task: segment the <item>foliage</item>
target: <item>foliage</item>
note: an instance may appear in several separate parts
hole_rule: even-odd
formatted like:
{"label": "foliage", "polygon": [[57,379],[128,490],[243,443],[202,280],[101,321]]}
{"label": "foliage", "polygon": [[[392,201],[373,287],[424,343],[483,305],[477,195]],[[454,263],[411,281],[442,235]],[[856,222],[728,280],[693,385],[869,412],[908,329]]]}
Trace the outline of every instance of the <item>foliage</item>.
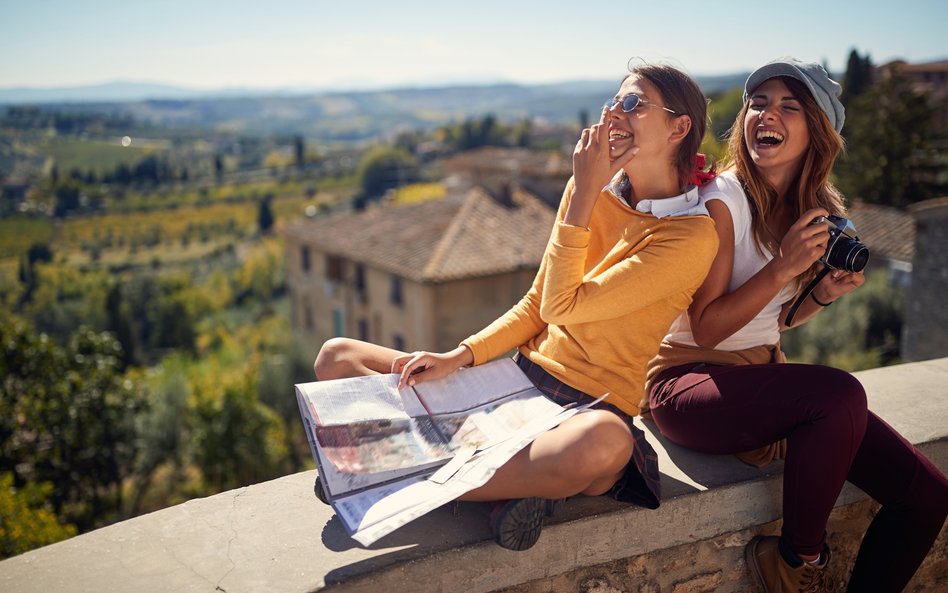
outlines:
{"label": "foliage", "polygon": [[46,545],[72,537],[76,532],[75,526],[70,524],[62,525],[46,503],[54,487],[49,482],[39,484],[29,483],[20,488],[15,487],[13,473],[3,471],[0,475],[0,560]]}
{"label": "foliage", "polygon": [[823,310],[808,322],[784,333],[781,340],[783,349],[792,361],[829,365],[851,371],[877,367],[898,362],[899,345],[904,306],[904,289],[889,285],[886,270],[870,272],[864,285],[832,306]]}
{"label": "foliage", "polygon": [[710,101],[708,109],[708,114],[711,121],[709,131],[718,141],[726,141],[729,132],[743,104],[743,87],[737,87],[725,92],[714,93],[709,97]]}
{"label": "foliage", "polygon": [[397,189],[394,194],[393,201],[397,203],[408,204],[444,198],[447,191],[445,185],[441,183],[415,183]]}
{"label": "foliage", "polygon": [[261,234],[266,234],[271,231],[275,221],[272,209],[271,204],[273,198],[272,194],[266,194],[260,201],[258,211],[257,223]]}
{"label": "foliage", "polygon": [[416,174],[415,170],[416,162],[413,156],[404,150],[391,147],[376,147],[366,152],[360,163],[357,174],[363,197],[367,199],[376,199],[382,196],[387,190],[411,182]]}
{"label": "foliage", "polygon": [[25,254],[28,247],[37,244],[48,244],[53,234],[53,226],[51,221],[46,218],[18,217],[0,219],[0,259],[20,256]]}
{"label": "foliage", "polygon": [[848,149],[836,168],[838,186],[848,197],[891,206],[902,206],[931,197],[931,189],[917,180],[913,171],[919,163],[918,158],[930,145],[934,112],[926,97],[914,91],[905,76],[892,69],[887,77],[850,100],[845,127]]}
{"label": "foliage", "polygon": [[200,469],[207,484],[217,492],[274,478],[280,475],[280,460],[285,454],[283,427],[277,415],[258,401],[252,380],[246,378],[240,381],[205,387],[197,392],[193,415],[194,433],[193,437],[194,461]]}
{"label": "foliage", "polygon": [[37,334],[21,320],[5,315],[0,320],[0,375],[2,382],[0,393],[0,471],[12,472],[17,483],[52,483],[50,502],[55,512],[85,530],[103,518],[117,514],[122,507],[122,480],[131,470],[136,453],[134,418],[144,410],[144,400],[134,384],[118,372],[121,347],[110,335],[83,328],[76,330],[65,347],[59,347],[43,334]]}
{"label": "foliage", "polygon": [[861,57],[855,48],[850,53],[847,62],[847,68],[842,83],[843,90],[840,100],[846,107],[852,99],[866,91],[872,84],[872,74],[873,66],[868,55]]}

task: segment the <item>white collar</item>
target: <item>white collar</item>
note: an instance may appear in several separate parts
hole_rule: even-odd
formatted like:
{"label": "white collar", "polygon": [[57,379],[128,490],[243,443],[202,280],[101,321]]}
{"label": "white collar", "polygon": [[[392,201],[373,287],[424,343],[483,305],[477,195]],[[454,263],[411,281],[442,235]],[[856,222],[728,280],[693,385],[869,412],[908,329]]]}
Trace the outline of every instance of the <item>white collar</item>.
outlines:
{"label": "white collar", "polygon": [[[658,199],[647,199],[638,201],[634,209],[640,213],[651,214],[658,218],[674,216],[708,215],[707,209],[701,204],[697,186],[692,185],[683,193],[673,197]],[[614,195],[625,203],[621,196],[622,186],[625,182],[621,171],[606,188]]]}

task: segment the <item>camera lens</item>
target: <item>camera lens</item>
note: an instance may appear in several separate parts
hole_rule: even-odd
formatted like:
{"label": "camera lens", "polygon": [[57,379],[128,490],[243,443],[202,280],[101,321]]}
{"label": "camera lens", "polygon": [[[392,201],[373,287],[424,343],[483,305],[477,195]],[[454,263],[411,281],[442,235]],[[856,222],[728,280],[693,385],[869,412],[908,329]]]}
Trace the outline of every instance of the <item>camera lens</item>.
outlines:
{"label": "camera lens", "polygon": [[847,237],[840,237],[831,247],[825,258],[825,263],[833,268],[840,269],[850,272],[859,272],[863,270],[868,263],[869,255],[869,250],[865,245],[858,241]]}
{"label": "camera lens", "polygon": [[847,263],[846,270],[852,272],[859,272],[864,269],[868,262],[869,256],[869,249],[860,243],[856,242],[847,257]]}

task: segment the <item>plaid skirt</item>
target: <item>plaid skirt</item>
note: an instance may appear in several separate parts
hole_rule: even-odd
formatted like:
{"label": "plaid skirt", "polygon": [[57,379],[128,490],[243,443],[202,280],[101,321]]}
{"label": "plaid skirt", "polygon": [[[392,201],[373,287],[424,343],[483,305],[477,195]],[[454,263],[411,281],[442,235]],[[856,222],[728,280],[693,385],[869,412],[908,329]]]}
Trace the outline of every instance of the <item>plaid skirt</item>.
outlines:
{"label": "plaid skirt", "polygon": [[[610,496],[616,500],[654,509],[660,505],[660,482],[657,455],[646,439],[643,431],[634,425],[632,417],[619,409],[603,401],[591,407],[609,411],[617,415],[626,423],[634,439],[632,457],[626,467],[623,475],[604,496]],[[517,353],[514,358],[518,365],[540,391],[554,402],[562,406],[574,403],[582,404],[595,399],[589,395],[563,383],[521,354]]]}

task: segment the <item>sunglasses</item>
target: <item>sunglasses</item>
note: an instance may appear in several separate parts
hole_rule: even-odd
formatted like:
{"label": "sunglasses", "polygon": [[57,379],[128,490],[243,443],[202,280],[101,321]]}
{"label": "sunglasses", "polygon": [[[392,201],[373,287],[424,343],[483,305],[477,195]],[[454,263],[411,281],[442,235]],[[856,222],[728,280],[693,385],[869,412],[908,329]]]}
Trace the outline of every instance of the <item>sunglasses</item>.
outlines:
{"label": "sunglasses", "polygon": [[659,108],[673,114],[678,114],[674,110],[646,101],[636,94],[632,93],[620,98],[614,98],[606,101],[604,105],[606,109],[611,111],[617,104],[621,106],[622,111],[629,114],[641,105],[651,106]]}

